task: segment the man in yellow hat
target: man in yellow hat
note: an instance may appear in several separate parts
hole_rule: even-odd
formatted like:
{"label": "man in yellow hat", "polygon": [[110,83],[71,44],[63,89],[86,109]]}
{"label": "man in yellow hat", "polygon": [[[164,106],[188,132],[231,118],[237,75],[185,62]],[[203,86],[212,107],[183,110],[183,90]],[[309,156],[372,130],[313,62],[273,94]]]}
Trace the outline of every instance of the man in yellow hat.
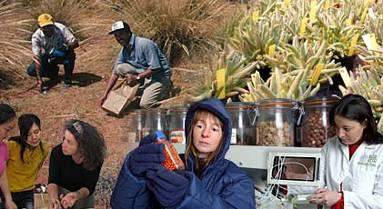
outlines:
{"label": "man in yellow hat", "polygon": [[28,67],[27,72],[29,76],[36,76],[38,84],[41,90],[47,88],[43,83],[42,77],[48,77],[57,83],[59,70],[58,64],[64,64],[64,87],[66,88],[71,87],[73,70],[75,65],[75,54],[74,49],[80,46],[79,45],[78,41],[68,27],[60,23],[53,21],[53,17],[49,14],[40,14],[37,20],[39,28],[34,33],[32,36],[32,41],[33,63]]}

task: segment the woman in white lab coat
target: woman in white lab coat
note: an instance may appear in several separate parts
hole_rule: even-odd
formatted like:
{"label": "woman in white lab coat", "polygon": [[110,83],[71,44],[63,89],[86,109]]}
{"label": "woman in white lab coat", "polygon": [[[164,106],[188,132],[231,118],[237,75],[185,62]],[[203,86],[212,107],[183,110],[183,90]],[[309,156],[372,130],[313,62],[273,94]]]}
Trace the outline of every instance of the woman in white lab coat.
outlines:
{"label": "woman in white lab coat", "polygon": [[330,113],[330,123],[336,127],[336,137],[329,139],[322,150],[323,154],[324,166],[321,170],[321,177],[325,184],[325,187],[317,190],[309,199],[311,203],[322,204],[333,209],[376,209],[383,208],[383,136],[377,132],[377,127],[369,104],[363,96],[355,95],[347,95],[340,100],[333,108]]}

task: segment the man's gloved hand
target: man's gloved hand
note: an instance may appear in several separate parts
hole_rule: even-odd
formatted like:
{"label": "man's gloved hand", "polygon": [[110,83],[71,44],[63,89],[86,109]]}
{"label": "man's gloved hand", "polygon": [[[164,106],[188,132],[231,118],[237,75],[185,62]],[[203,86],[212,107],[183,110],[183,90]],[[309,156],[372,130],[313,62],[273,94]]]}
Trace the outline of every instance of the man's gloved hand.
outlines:
{"label": "man's gloved hand", "polygon": [[161,167],[161,163],[165,160],[165,157],[163,153],[164,148],[164,144],[147,144],[139,147],[135,149],[129,157],[130,170],[134,175],[138,177],[142,177],[145,176],[145,175],[148,170],[153,170],[155,171]]}
{"label": "man's gloved hand", "polygon": [[63,58],[65,55],[65,51],[62,49],[53,49],[50,55],[57,58]]}
{"label": "man's gloved hand", "polygon": [[66,48],[62,47],[60,48],[52,48],[49,52],[49,57],[52,58],[63,58],[65,56]]}
{"label": "man's gloved hand", "polygon": [[146,177],[149,179],[147,183],[149,190],[153,192],[156,198],[161,205],[166,208],[171,207],[175,207],[183,201],[184,197],[189,185],[189,180],[181,174],[173,171],[170,171],[164,168],[162,168],[156,171],[147,171]]}

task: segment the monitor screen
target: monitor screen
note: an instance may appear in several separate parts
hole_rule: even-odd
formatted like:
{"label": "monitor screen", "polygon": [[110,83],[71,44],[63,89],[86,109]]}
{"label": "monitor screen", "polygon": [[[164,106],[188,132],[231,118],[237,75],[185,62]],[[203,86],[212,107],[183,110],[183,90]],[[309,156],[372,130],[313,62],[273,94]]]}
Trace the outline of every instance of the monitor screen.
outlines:
{"label": "monitor screen", "polygon": [[306,153],[276,153],[270,152],[268,160],[268,178],[267,180],[269,184],[275,184],[296,185],[319,186],[319,181],[318,177],[320,158],[320,153],[312,153],[314,154]]}

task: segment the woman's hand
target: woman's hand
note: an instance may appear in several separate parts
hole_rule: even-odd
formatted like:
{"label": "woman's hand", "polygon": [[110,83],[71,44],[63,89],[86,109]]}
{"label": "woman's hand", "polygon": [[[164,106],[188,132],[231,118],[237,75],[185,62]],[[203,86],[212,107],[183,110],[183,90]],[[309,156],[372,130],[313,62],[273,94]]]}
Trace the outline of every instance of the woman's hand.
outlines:
{"label": "woman's hand", "polygon": [[17,207],[15,203],[14,203],[12,199],[5,201],[5,208],[8,209],[17,209]]}
{"label": "woman's hand", "polygon": [[57,199],[52,199],[50,200],[49,209],[61,209],[61,204],[59,200]]}
{"label": "woman's hand", "polygon": [[187,190],[189,186],[189,180],[184,176],[184,172],[178,172],[170,171],[164,168],[163,168],[155,172],[153,171],[148,171],[146,176],[148,180],[147,185],[148,189],[153,192],[157,200],[163,207],[168,208],[174,208],[178,205],[184,200]]}
{"label": "woman's hand", "polygon": [[79,199],[78,194],[77,192],[70,192],[65,195],[64,197],[63,193],[60,198],[61,198],[61,204],[63,207],[65,209],[72,207]]}
{"label": "woman's hand", "polygon": [[319,204],[323,204],[328,207],[330,207],[335,204],[341,199],[342,195],[342,193],[337,192],[326,189],[321,188],[321,189],[316,190],[315,194],[311,195],[309,198],[310,203]]}

